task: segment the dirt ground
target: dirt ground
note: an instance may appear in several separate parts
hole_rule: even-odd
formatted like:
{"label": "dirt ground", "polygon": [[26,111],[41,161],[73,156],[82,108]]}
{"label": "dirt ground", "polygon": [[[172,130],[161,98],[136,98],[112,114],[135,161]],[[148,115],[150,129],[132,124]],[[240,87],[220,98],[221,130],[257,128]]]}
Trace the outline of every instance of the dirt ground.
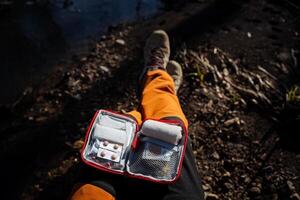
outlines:
{"label": "dirt ground", "polygon": [[184,80],[178,95],[184,111],[190,123],[189,131],[197,164],[207,199],[300,199],[300,150],[297,135],[299,128],[299,103],[297,86],[300,80],[299,62],[299,15],[299,9],[296,5],[282,1],[215,1],[211,3],[195,2],[176,7],[161,16],[143,22],[112,27],[107,34],[102,36],[88,56],[80,58],[75,58],[71,66],[59,66],[39,88],[28,92],[11,108],[1,107],[1,123],[0,156],[4,161],[1,167],[1,179],[6,181],[4,197],[8,199],[63,199],[67,197],[81,168],[79,153],[88,124],[97,109],[103,108],[121,112],[129,111],[138,106],[138,98],[136,92],[137,77],[143,65],[142,49],[145,38],[153,29],[164,28],[170,35],[172,50],[171,58],[181,63],[184,71]]}

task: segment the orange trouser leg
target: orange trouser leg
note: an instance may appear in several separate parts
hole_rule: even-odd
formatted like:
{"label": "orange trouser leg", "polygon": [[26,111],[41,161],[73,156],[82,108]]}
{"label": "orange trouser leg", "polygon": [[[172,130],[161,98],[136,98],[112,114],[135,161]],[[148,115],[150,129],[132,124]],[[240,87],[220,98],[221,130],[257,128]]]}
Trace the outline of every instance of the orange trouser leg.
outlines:
{"label": "orange trouser leg", "polygon": [[71,200],[115,200],[115,197],[111,195],[111,194],[100,188],[96,186],[89,184],[84,184],[75,191],[72,195],[70,199]]}
{"label": "orange trouser leg", "polygon": [[177,117],[181,119],[186,127],[188,127],[188,122],[182,110],[177,96],[175,93],[174,82],[172,78],[166,71],[158,69],[159,70],[148,71],[145,77],[145,84],[142,96],[141,104],[143,116],[145,119],[150,118],[159,119],[167,117]]}
{"label": "orange trouser leg", "polygon": [[[188,127],[188,122],[181,108],[177,95],[175,94],[174,83],[172,78],[166,71],[158,69],[159,70],[148,71],[145,77],[145,83],[141,99],[141,108],[142,118],[145,119],[151,118],[154,119],[161,119],[167,117],[177,117],[182,120],[185,126]],[[142,121],[140,112],[132,111],[127,114],[129,114],[136,118],[138,122]]]}
{"label": "orange trouser leg", "polygon": [[138,125],[141,125],[142,123],[142,116],[140,112],[136,110],[134,110],[129,112],[126,114],[130,115],[135,118],[138,123]]}

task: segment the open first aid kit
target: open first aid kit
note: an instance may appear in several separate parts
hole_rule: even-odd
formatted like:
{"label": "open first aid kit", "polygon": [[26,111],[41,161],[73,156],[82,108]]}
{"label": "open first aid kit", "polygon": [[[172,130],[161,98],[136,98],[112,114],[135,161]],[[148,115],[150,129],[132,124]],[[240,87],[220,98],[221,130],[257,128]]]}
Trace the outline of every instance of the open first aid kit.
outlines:
{"label": "open first aid kit", "polygon": [[187,141],[187,132],[185,128],[179,121],[173,120],[155,120],[151,119],[145,120],[140,128],[135,120],[128,116],[105,110],[97,110],[87,132],[84,145],[81,154],[82,158],[85,163],[98,169],[109,173],[122,174],[126,176],[148,180],[160,183],[171,183],[176,181],[180,174]]}

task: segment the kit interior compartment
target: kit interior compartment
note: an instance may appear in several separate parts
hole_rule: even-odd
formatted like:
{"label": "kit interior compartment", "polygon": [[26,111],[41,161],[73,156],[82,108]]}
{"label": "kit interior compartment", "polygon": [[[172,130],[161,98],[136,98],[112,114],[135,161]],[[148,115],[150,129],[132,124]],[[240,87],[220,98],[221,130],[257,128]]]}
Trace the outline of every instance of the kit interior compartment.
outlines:
{"label": "kit interior compartment", "polygon": [[118,115],[108,112],[101,110],[96,117],[93,124],[89,134],[87,144],[85,148],[83,153],[84,157],[87,161],[91,162],[96,165],[102,167],[117,171],[123,172],[125,168],[127,159],[130,151],[131,144],[135,134],[136,130],[136,124],[134,120],[126,116]]}
{"label": "kit interior compartment", "polygon": [[176,179],[179,168],[179,163],[183,155],[184,145],[186,135],[183,132],[183,128],[181,131],[182,137],[177,144],[168,143],[158,139],[143,135],[140,129],[137,135],[139,143],[135,151],[130,152],[129,159],[127,163],[127,172],[132,175],[137,175],[140,177],[145,177],[155,181],[171,181]]}

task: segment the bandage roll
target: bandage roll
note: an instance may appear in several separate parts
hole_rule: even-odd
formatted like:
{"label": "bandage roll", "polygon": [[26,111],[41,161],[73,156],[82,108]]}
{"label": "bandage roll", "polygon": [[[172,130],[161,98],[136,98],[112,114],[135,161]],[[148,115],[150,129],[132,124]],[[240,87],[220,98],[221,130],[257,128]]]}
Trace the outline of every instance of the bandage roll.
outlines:
{"label": "bandage roll", "polygon": [[108,127],[102,125],[96,124],[94,130],[94,137],[101,140],[106,140],[117,143],[124,144],[125,144],[126,140],[126,131],[124,131]]}
{"label": "bandage roll", "polygon": [[144,122],[142,127],[141,130],[142,134],[146,136],[161,140],[165,142],[177,145],[179,141],[182,137],[182,129],[180,126],[174,125],[169,124],[157,121],[152,120],[148,120]]}

